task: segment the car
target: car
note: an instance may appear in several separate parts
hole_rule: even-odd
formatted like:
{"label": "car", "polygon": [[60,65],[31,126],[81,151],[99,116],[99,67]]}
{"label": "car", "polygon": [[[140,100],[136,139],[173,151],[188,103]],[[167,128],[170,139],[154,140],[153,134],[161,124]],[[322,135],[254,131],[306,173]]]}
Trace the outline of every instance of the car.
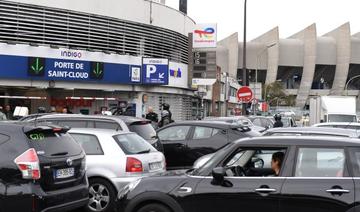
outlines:
{"label": "car", "polygon": [[21,122],[30,121],[28,120],[33,120],[46,115],[50,115],[52,113],[34,113],[36,114],[32,114],[30,115],[24,116],[17,120],[17,121]]}
{"label": "car", "polygon": [[327,123],[321,123],[313,125],[315,127],[321,127],[334,128],[338,128],[351,129],[360,130],[360,123],[352,122],[329,122]]}
{"label": "car", "polygon": [[264,135],[262,136],[289,136],[293,135],[302,136],[329,136],[344,137],[348,137],[359,138],[360,134],[358,131],[350,129],[343,129],[339,128],[335,129],[331,128],[313,127],[298,127],[296,128],[276,128],[270,129],[262,134]]}
{"label": "car", "polygon": [[39,117],[36,120],[34,119],[28,121],[35,122],[49,122],[63,126],[67,126],[73,128],[89,128],[110,129],[120,131],[134,132],[139,134],[141,136],[156,148],[160,151],[164,151],[161,143],[157,137],[155,129],[151,126],[151,121],[145,119],[133,117],[121,116],[92,115],[70,114],[52,114]]}
{"label": "car", "polygon": [[87,211],[106,212],[112,211],[115,206],[116,195],[118,191],[130,182],[134,181],[140,177],[150,176],[165,172],[166,168],[164,155],[158,151],[141,137],[135,133],[101,129],[74,129],[69,130],[70,135],[80,144],[86,153],[87,167],[87,175],[89,182],[89,203],[86,207]]}
{"label": "car", "polygon": [[187,169],[192,167],[194,162],[200,157],[214,152],[220,149],[232,141],[242,138],[247,137],[260,136],[260,133],[256,132],[245,126],[225,122],[207,121],[186,121],[182,122],[178,122],[167,125],[157,131],[159,138],[163,145],[168,169]]}
{"label": "car", "polygon": [[248,118],[255,126],[262,127],[266,129],[268,129],[273,128],[274,124],[274,121],[272,117],[256,116],[249,116]]}
{"label": "car", "polygon": [[[118,195],[118,210],[125,212],[192,212],[205,211],[209,212],[228,211],[277,212],[324,211],[335,212],[358,211],[360,198],[360,144],[359,139],[339,137],[281,136],[261,137],[246,138],[233,142],[219,151],[203,166],[198,169],[188,171],[184,174],[139,179],[138,181],[128,184]],[[277,160],[272,160],[273,156]]]}
{"label": "car", "polygon": [[68,129],[57,126],[41,124],[36,125],[11,123],[0,123],[0,165],[1,169],[0,176],[0,211],[4,212],[13,211],[29,212],[52,211],[63,211],[70,210],[85,206],[88,201],[88,184],[85,167],[86,165],[85,153],[82,149],[67,132]]}
{"label": "car", "polygon": [[297,127],[296,121],[295,121],[294,117],[290,116],[283,116],[281,119],[281,120],[283,123],[283,127]]}
{"label": "car", "polygon": [[210,121],[217,121],[230,123],[235,124],[237,124],[250,127],[253,130],[259,132],[263,132],[267,129],[266,128],[254,125],[249,118],[248,118],[244,116],[233,116],[231,117],[211,117],[205,118],[205,120]]}

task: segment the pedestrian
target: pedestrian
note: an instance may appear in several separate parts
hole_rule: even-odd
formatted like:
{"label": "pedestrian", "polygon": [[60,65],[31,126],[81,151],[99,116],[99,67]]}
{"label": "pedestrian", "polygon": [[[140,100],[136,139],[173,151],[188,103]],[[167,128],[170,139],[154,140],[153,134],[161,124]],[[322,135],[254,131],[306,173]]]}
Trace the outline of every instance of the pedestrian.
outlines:
{"label": "pedestrian", "polygon": [[275,114],[274,117],[275,121],[274,126],[274,128],[279,128],[283,127],[283,122],[281,120],[281,115],[279,114]]}
{"label": "pedestrian", "polygon": [[69,107],[64,107],[62,111],[62,113],[67,114],[74,114],[70,111]]}
{"label": "pedestrian", "polygon": [[175,121],[172,120],[172,114],[170,110],[170,105],[166,103],[163,103],[162,106],[161,119],[159,123],[159,127],[162,127],[171,123]]}
{"label": "pedestrian", "polygon": [[50,113],[56,113],[57,111],[56,112],[56,107],[55,106],[51,106],[50,109]]}
{"label": "pedestrian", "polygon": [[0,106],[0,121],[6,121],[7,119],[6,115],[4,113],[3,108],[4,107]]}
{"label": "pedestrian", "polygon": [[158,114],[153,111],[153,107],[149,106],[148,109],[148,113],[147,113],[145,118],[155,123],[158,123],[159,119],[158,121]]}
{"label": "pedestrian", "polygon": [[5,108],[5,112],[4,113],[6,116],[7,120],[13,120],[13,111],[12,113],[10,105],[6,105]]}

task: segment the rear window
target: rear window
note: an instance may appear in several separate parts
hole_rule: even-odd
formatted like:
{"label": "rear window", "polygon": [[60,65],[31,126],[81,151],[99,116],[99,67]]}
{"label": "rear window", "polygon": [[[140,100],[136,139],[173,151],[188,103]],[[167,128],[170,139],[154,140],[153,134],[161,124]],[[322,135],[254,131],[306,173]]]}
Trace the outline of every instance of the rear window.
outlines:
{"label": "rear window", "polygon": [[80,154],[82,150],[75,140],[67,133],[59,133],[48,130],[41,131],[32,131],[27,133],[26,136],[27,136],[31,146],[42,153],[38,155],[42,155],[46,157],[69,156],[74,156]]}
{"label": "rear window", "polygon": [[120,126],[119,124],[118,126],[118,124],[114,122],[110,122],[96,121],[95,124],[96,125],[95,128],[103,129],[118,130],[122,130]]}
{"label": "rear window", "polygon": [[118,135],[114,136],[115,141],[116,141],[125,154],[129,155],[140,154],[145,154],[151,152],[156,152],[156,149],[152,146],[145,140],[141,137],[136,134],[121,134],[123,135]]}
{"label": "rear window", "polygon": [[129,125],[129,130],[136,133],[143,138],[147,140],[150,140],[155,138],[156,136],[156,132],[153,127],[149,122],[136,122]]}

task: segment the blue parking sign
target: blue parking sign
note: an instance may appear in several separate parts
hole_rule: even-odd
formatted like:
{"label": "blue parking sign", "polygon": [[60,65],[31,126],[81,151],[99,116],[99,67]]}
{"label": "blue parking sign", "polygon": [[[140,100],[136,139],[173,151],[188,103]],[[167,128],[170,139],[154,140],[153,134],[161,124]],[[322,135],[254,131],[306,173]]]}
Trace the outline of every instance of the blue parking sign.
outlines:
{"label": "blue parking sign", "polygon": [[169,77],[169,60],[167,59],[147,58],[143,58],[142,77],[142,83],[145,84],[153,84],[164,85],[168,85]]}

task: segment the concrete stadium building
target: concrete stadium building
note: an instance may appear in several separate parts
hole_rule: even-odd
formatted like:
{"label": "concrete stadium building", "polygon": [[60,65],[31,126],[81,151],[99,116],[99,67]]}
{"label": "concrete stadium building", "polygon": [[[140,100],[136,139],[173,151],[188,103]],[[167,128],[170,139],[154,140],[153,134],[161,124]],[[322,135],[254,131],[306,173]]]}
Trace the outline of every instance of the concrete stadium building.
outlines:
{"label": "concrete stadium building", "polygon": [[[322,36],[318,36],[315,23],[312,25],[288,38],[284,39],[279,37],[279,28],[277,27],[247,43],[247,68],[249,72],[250,83],[252,87],[256,87],[258,98],[261,98],[261,88],[268,84],[278,81],[282,82],[284,88],[289,95],[293,95],[296,99],[296,106],[301,107],[307,106],[310,96],[339,95],[360,96],[360,33],[352,35],[350,28],[350,22],[345,24]],[[218,42],[217,55],[217,62],[220,67],[226,67],[222,70],[228,70],[230,76],[241,78],[242,72],[243,44],[238,42],[238,35],[234,34]]]}
{"label": "concrete stadium building", "polygon": [[[194,29],[195,22],[185,14],[164,5],[164,0],[155,2],[144,0],[79,0],[75,1],[71,0],[50,1],[46,0],[8,0],[0,2],[0,105],[9,104],[13,107],[21,105],[29,107],[31,112],[35,112],[40,105],[48,108],[52,106],[70,106],[73,112],[93,113],[99,111],[103,106],[108,108],[123,105],[130,105],[135,114],[140,117],[146,112],[146,107],[152,105],[158,113],[162,102],[167,102],[171,105],[175,120],[191,119],[192,113],[192,102],[194,98],[194,91],[190,89],[188,77],[188,33]],[[155,58],[168,60],[168,67],[161,73],[144,73],[144,62],[145,58]]]}

